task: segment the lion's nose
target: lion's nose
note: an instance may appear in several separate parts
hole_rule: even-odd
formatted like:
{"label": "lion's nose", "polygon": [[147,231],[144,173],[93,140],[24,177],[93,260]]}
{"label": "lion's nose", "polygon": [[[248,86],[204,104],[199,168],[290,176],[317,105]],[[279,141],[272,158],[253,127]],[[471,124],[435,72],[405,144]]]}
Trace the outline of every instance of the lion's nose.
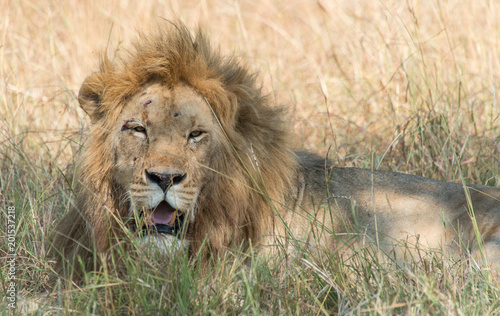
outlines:
{"label": "lion's nose", "polygon": [[179,184],[181,182],[185,179],[186,175],[187,174],[175,173],[168,173],[148,172],[146,169],[146,175],[148,179],[155,183],[159,185],[161,189],[165,192],[170,188],[170,186]]}

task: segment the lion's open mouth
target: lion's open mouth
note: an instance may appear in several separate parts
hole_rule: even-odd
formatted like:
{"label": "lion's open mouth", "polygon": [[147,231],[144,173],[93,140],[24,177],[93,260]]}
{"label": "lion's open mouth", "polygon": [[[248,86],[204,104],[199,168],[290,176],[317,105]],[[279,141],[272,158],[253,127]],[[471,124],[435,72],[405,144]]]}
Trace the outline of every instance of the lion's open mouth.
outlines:
{"label": "lion's open mouth", "polygon": [[[134,231],[141,230],[140,235],[145,236],[153,233],[171,235],[181,239],[185,220],[186,217],[184,213],[172,207],[169,203],[163,201],[155,208],[147,212],[149,215],[140,228],[137,227],[137,223],[134,219],[133,226]],[[145,212],[141,212],[140,216],[145,217]]]}

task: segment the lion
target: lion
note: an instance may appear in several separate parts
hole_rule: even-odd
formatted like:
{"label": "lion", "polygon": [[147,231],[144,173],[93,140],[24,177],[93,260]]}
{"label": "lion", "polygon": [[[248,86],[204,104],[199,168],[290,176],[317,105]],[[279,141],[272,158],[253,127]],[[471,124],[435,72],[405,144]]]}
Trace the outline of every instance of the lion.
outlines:
{"label": "lion", "polygon": [[490,263],[497,265],[500,259],[500,190],[492,187],[441,182],[413,175],[364,169],[334,167],[333,162],[311,153],[294,150],[284,107],[273,105],[257,83],[257,76],[237,57],[224,55],[212,48],[206,35],[200,29],[193,33],[179,21],[147,34],[142,34],[130,53],[114,61],[104,57],[98,70],[84,80],[77,101],[90,118],[91,125],[75,171],[77,181],[73,206],[57,225],[53,244],[56,254],[56,271],[63,274],[64,266],[91,270],[99,268],[91,258],[94,253],[105,254],[127,234],[165,250],[187,249],[191,254],[206,248],[209,256],[215,256],[240,246],[268,253],[276,248],[292,251],[298,244],[313,249],[335,250],[341,239],[351,246],[353,234],[358,247],[370,242],[389,255],[400,240],[410,244],[467,252],[478,257],[484,250]]}

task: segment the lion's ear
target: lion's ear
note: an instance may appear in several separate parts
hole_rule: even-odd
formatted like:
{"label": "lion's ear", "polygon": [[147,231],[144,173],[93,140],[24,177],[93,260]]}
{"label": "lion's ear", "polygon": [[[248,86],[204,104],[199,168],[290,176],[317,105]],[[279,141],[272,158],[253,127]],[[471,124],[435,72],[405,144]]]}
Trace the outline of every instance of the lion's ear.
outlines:
{"label": "lion's ear", "polygon": [[102,94],[105,88],[105,85],[102,79],[103,73],[94,73],[86,78],[81,87],[79,91],[78,100],[82,109],[90,116],[92,123],[96,122],[101,118],[102,114],[100,109],[102,98]]}

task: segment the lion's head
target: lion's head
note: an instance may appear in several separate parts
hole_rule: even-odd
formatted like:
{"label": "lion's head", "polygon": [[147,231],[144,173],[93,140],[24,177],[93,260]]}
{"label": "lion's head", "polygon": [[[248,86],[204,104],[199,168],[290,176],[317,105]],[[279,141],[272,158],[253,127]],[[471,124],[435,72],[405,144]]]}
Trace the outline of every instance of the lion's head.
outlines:
{"label": "lion's head", "polygon": [[82,152],[77,173],[78,184],[75,206],[59,225],[56,245],[62,255],[59,261],[80,256],[85,258],[91,245],[100,252],[108,251],[113,238],[120,238],[116,231],[125,228],[145,232],[149,239],[167,246],[179,238],[188,240],[192,249],[197,249],[206,239],[214,252],[260,237],[289,192],[295,177],[296,160],[292,151],[282,108],[270,106],[255,82],[255,75],[251,73],[234,57],[223,57],[210,48],[209,42],[199,30],[194,37],[181,23],[159,28],[152,36],[142,35],[129,55],[115,62],[103,57],[100,70],[87,78],[80,89],[79,102],[84,111],[91,117],[92,125]]}

